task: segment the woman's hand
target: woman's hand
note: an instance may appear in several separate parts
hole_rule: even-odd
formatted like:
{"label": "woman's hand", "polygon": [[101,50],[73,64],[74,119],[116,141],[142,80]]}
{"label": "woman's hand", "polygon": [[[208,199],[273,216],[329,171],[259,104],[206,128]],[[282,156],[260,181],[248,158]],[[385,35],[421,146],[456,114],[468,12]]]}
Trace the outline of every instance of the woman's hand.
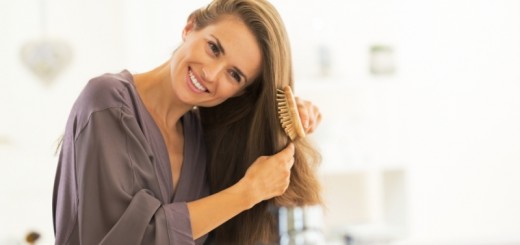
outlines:
{"label": "woman's hand", "polygon": [[308,134],[314,132],[314,131],[318,126],[318,125],[321,121],[321,114],[318,107],[313,104],[309,101],[298,98],[300,97],[295,97],[296,103],[298,107],[298,112],[300,116],[300,119],[304,128],[306,134],[307,133]]}
{"label": "woman's hand", "polygon": [[248,169],[244,177],[241,181],[247,183],[250,188],[249,191],[253,196],[251,197],[255,200],[254,204],[283,194],[289,186],[291,169],[294,162],[294,146],[291,142],[287,147],[276,154],[271,156],[260,156]]}
{"label": "woman's hand", "polygon": [[[287,147],[278,153],[271,156],[262,156],[256,159],[254,163],[248,168],[244,177],[236,184],[219,192],[197,200],[192,201],[187,204],[189,211],[192,228],[192,236],[196,239],[209,232],[243,211],[251,208],[255,205],[260,202],[283,194],[289,186],[290,178],[290,170],[294,162],[294,146],[291,142]],[[215,213],[215,209],[220,210]]]}

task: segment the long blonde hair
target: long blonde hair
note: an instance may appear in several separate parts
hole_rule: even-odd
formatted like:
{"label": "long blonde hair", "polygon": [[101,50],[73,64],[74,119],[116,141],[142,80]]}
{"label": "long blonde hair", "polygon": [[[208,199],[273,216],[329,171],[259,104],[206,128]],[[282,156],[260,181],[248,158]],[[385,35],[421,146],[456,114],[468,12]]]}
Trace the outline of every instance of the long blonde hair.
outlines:
{"label": "long blonde hair", "polygon": [[[238,182],[244,175],[248,167],[260,156],[274,154],[284,148],[290,142],[279,122],[276,103],[276,89],[288,85],[294,88],[291,55],[288,37],[282,19],[274,7],[265,0],[215,0],[207,6],[193,12],[188,19],[194,21],[196,29],[201,29],[217,21],[224,15],[232,15],[240,18],[255,36],[262,52],[262,66],[260,74],[254,82],[247,87],[243,95],[231,98],[217,106],[209,108],[200,108],[201,119],[203,124],[208,152],[208,175],[212,193],[218,192]],[[260,203],[235,217],[213,231],[214,244],[255,244],[276,242],[277,238],[276,220],[269,211],[271,206],[293,206],[312,205],[321,203],[319,184],[314,170],[321,160],[319,155],[305,139],[299,139],[295,142],[295,162],[291,171],[290,185],[284,195]]]}

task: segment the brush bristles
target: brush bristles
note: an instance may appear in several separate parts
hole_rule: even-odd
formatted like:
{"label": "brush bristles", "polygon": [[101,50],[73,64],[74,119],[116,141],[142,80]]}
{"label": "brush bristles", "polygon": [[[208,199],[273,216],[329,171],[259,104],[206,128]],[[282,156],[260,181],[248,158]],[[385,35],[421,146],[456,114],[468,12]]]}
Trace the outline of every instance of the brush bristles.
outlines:
{"label": "brush bristles", "polygon": [[305,133],[302,126],[297,109],[295,101],[289,86],[288,86],[283,89],[277,89],[277,98],[278,112],[281,125],[284,130],[291,140],[294,140],[297,136],[304,137]]}

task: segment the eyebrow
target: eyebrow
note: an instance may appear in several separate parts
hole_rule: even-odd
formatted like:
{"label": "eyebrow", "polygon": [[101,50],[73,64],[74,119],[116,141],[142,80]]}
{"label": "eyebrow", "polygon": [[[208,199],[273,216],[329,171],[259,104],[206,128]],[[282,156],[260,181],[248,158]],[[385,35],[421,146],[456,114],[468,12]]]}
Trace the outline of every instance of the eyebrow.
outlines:
{"label": "eyebrow", "polygon": [[[212,35],[211,35],[216,41],[217,47],[219,48],[223,55],[225,55],[225,51],[219,40],[216,36]],[[244,78],[247,83],[248,79],[246,75],[245,77],[245,75],[238,67],[234,66],[233,67],[236,71],[237,73],[243,77],[244,77]]]}

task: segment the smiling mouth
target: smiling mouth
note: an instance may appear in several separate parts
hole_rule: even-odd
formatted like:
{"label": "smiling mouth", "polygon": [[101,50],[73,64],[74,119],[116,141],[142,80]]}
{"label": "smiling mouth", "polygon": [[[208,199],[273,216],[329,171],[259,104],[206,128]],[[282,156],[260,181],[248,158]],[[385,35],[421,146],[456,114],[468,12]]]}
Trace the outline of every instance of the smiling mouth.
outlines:
{"label": "smiling mouth", "polygon": [[190,79],[189,79],[192,85],[198,90],[202,92],[208,92],[207,88],[204,87],[197,79],[193,73],[191,69],[189,69],[188,74]]}

